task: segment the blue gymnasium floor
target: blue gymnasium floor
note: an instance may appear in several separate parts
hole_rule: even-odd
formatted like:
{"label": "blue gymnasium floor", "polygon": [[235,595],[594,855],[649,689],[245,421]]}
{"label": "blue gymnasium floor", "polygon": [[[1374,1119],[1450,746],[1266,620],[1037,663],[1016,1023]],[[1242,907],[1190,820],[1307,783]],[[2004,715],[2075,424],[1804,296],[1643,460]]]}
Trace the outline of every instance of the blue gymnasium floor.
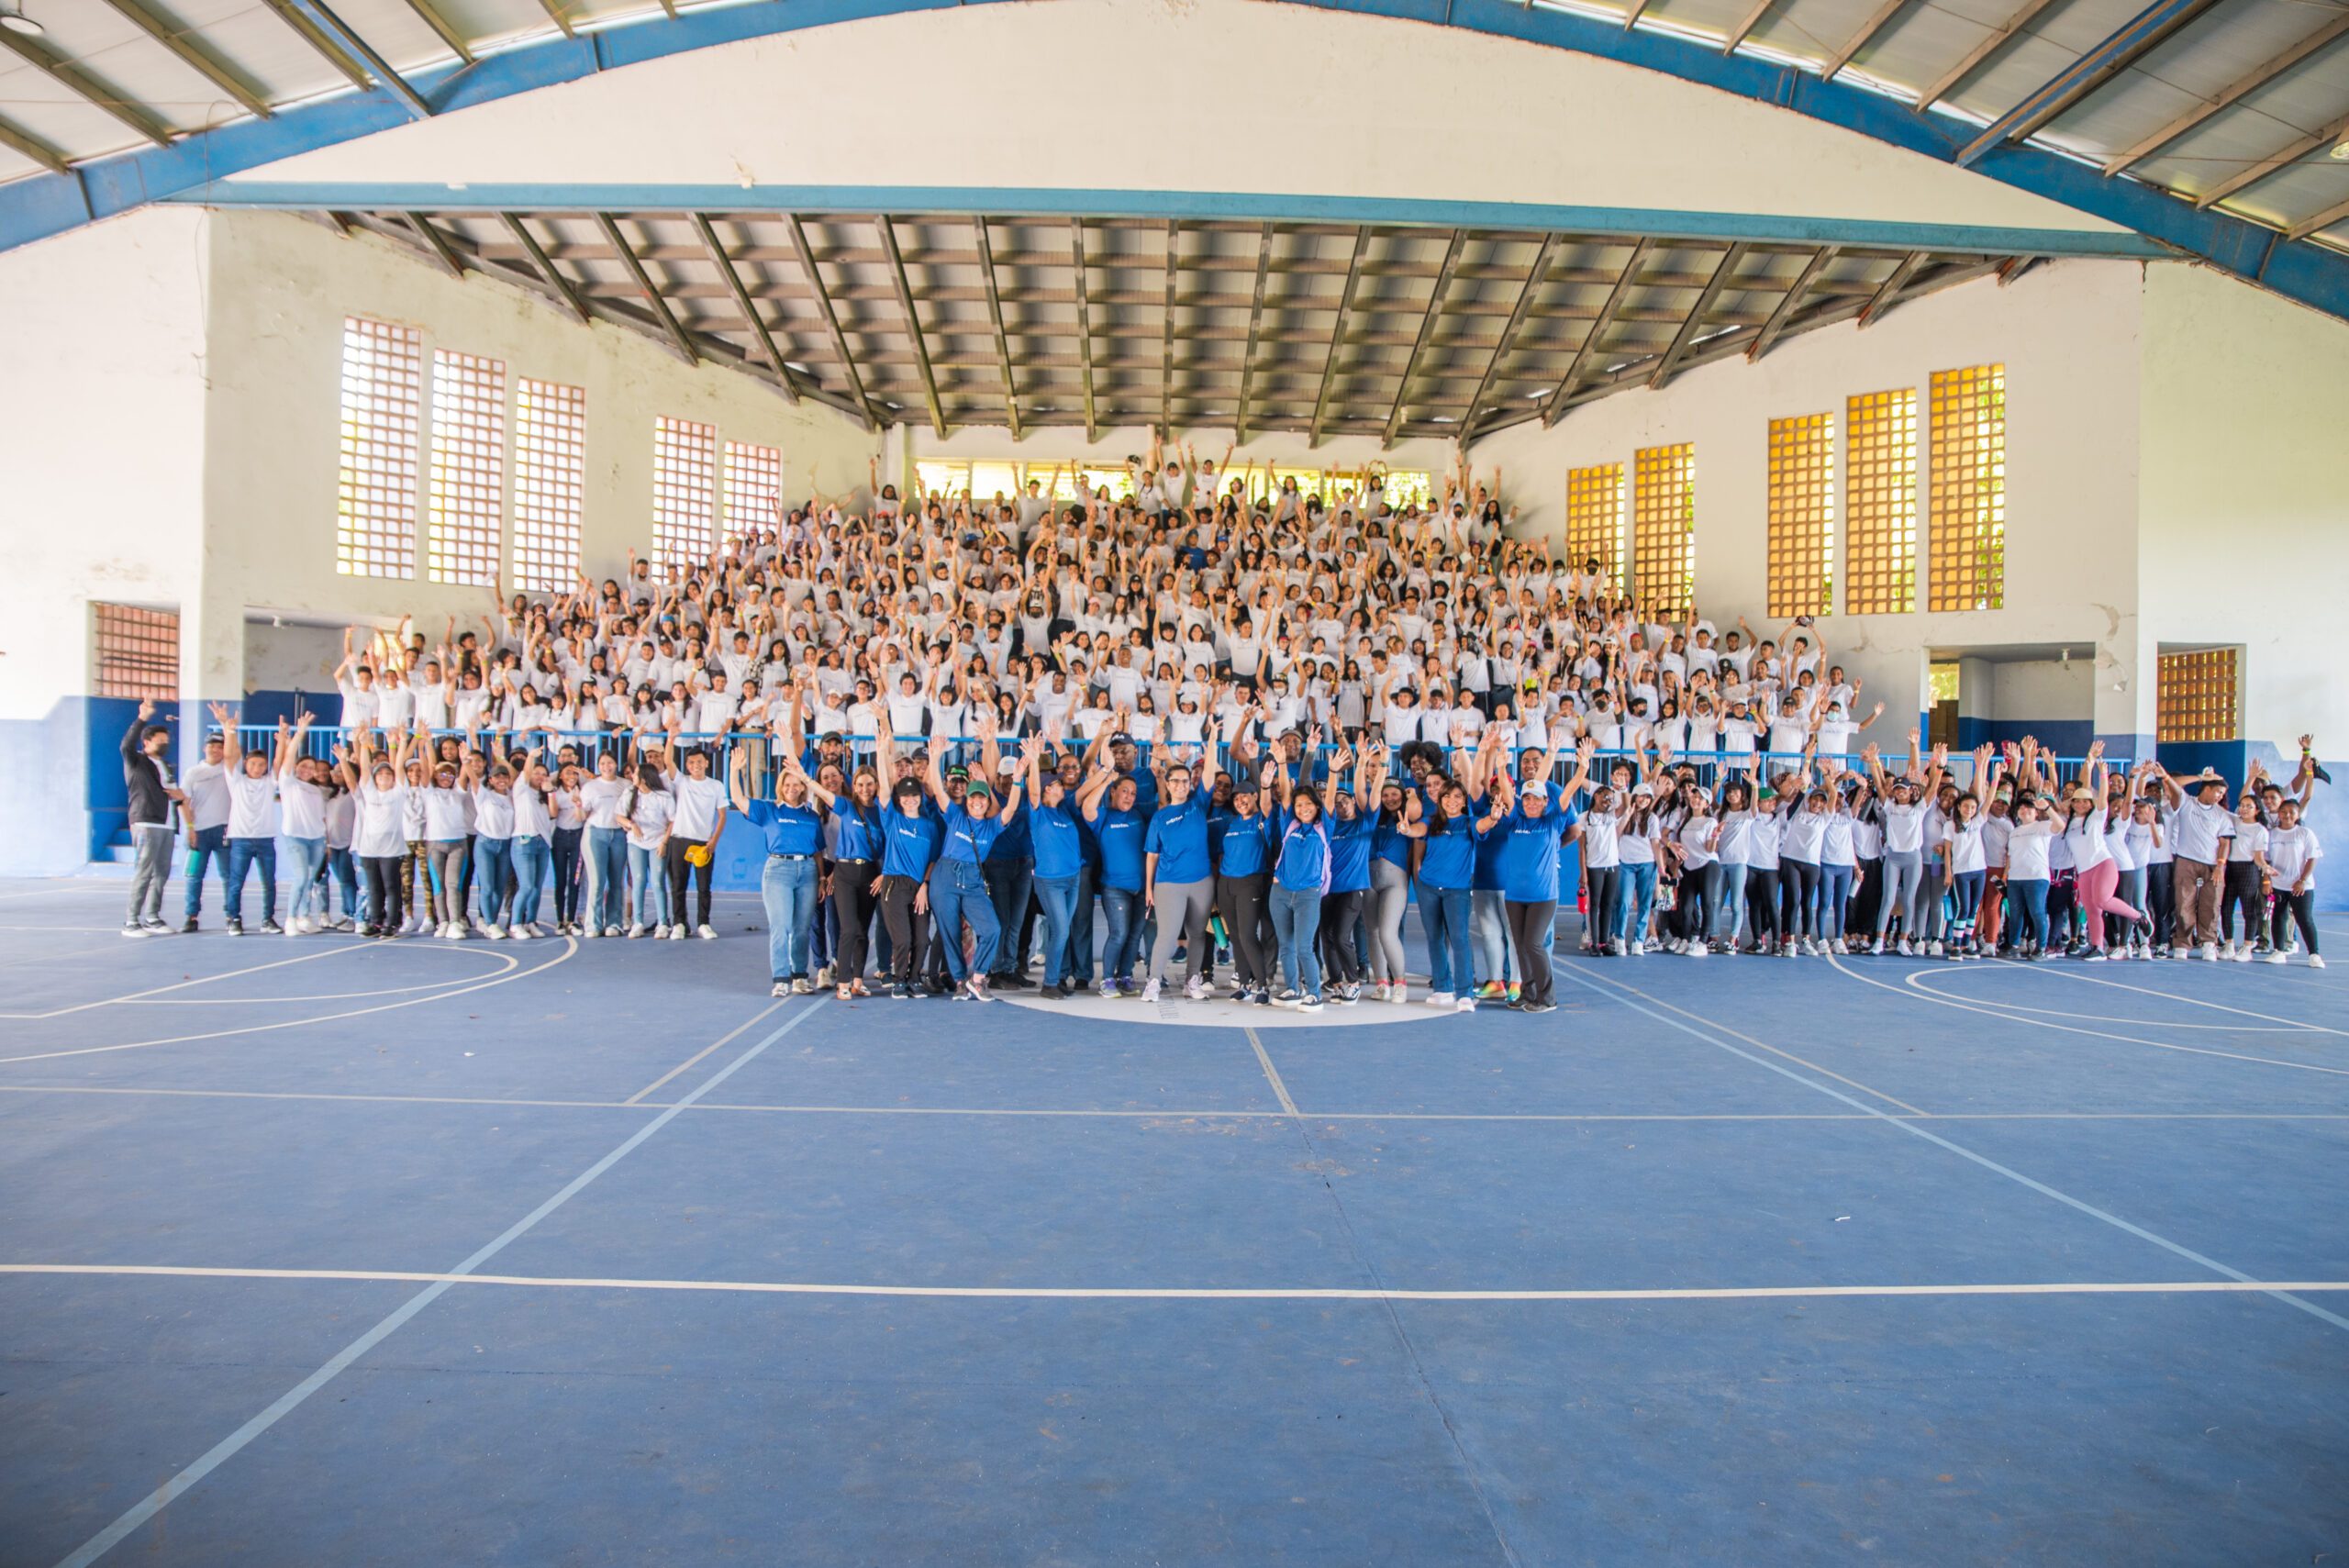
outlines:
{"label": "blue gymnasium floor", "polygon": [[1949,966],[1887,960],[1564,962],[1556,1014],[1421,1015],[1371,1029],[1372,1003],[1276,1029],[1082,1020],[1009,1005],[768,1000],[750,901],[728,903],[719,943],[362,944],[340,938],[119,940],[120,884],[1,884],[0,1563],[1258,1564],[2306,1563],[2349,1551],[2349,978],[2261,965]]}

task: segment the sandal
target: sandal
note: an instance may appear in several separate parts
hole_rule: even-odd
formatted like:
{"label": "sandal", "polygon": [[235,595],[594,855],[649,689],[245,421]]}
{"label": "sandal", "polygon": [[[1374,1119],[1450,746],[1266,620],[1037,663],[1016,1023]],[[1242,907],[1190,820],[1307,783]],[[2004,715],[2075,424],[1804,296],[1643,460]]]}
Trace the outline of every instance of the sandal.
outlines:
{"label": "sandal", "polygon": [[841,984],[835,987],[835,999],[844,1001],[852,999],[854,993],[849,984]]}

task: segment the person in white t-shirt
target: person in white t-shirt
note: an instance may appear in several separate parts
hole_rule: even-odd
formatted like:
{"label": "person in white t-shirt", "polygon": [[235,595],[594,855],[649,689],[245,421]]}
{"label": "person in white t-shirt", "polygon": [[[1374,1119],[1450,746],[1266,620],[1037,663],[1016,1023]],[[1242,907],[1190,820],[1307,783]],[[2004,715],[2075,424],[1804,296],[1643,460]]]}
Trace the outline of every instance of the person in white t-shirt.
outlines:
{"label": "person in white t-shirt", "polygon": [[412,734],[400,736],[387,757],[374,751],[370,730],[359,730],[352,738],[353,750],[341,763],[345,780],[359,799],[351,851],[363,868],[368,895],[368,917],[363,934],[382,940],[397,937],[405,922],[407,786],[404,782],[409,753],[417,741]]}
{"label": "person in white t-shirt", "polygon": [[2287,962],[2287,917],[2297,926],[2310,968],[2323,968],[2313,909],[2315,869],[2323,851],[2314,830],[2302,821],[2299,801],[2288,798],[2278,806],[2277,825],[2269,830],[2266,854],[2275,904],[2271,918],[2270,947],[2265,962],[2278,964]]}
{"label": "person in white t-shirt", "polygon": [[193,934],[198,930],[204,876],[207,867],[216,867],[225,905],[228,884],[228,857],[226,836],[231,803],[223,760],[226,753],[226,733],[217,732],[205,737],[201,761],[190,764],[179,783],[184,797],[180,809],[187,836],[183,933]]}
{"label": "person in white t-shirt", "polygon": [[687,752],[681,769],[678,760],[678,723],[673,716],[659,758],[665,782],[674,797],[674,813],[664,846],[674,922],[667,935],[680,940],[687,935],[686,902],[689,881],[696,895],[695,930],[703,940],[715,940],[717,933],[711,922],[713,863],[716,847],[728,816],[727,792],[723,783],[712,775],[709,754],[698,747]]}
{"label": "person in white t-shirt", "polygon": [[326,929],[324,873],[328,850],[326,770],[320,760],[304,754],[306,740],[314,717],[305,710],[299,713],[281,754],[279,777],[281,831],[290,849],[291,886],[286,929],[293,934],[307,934]]}
{"label": "person in white t-shirt", "polygon": [[2176,917],[2175,954],[2181,960],[2199,955],[2207,961],[2216,961],[2219,906],[2224,873],[2235,831],[2234,819],[2224,804],[2225,779],[2211,770],[2182,782],[2155,766],[2173,814],[2169,825],[2173,862],[2173,885]]}
{"label": "person in white t-shirt", "polygon": [[264,934],[284,934],[276,919],[276,839],[279,828],[279,771],[292,761],[291,728],[280,721],[276,756],[242,751],[237,735],[236,717],[225,705],[212,704],[210,709],[224,736],[224,770],[230,807],[226,835],[228,853],[228,890],[226,897],[227,930],[231,937],[244,935],[240,904],[248,873],[257,865],[261,868],[263,918],[260,930]]}
{"label": "person in white t-shirt", "polygon": [[630,788],[619,775],[618,751],[607,747],[597,753],[595,775],[579,785],[577,795],[584,824],[584,888],[582,933],[586,938],[622,936],[628,881],[628,840],[619,819]]}

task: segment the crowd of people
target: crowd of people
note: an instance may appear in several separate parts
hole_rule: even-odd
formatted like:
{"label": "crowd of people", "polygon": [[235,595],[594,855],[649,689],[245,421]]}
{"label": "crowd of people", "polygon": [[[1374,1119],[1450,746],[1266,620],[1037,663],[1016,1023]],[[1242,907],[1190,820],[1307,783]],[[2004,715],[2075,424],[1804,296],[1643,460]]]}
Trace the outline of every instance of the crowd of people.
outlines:
{"label": "crowd of people", "polygon": [[[2321,961],[2311,907],[2321,845],[2301,815],[2321,775],[2307,737],[2293,780],[2251,776],[2232,807],[2219,776],[2055,759],[2029,740],[1954,759],[1914,731],[1890,762],[1865,734],[1878,719],[1808,617],[1770,637],[1633,599],[1596,560],[1562,565],[1545,541],[1510,536],[1499,476],[1458,466],[1425,503],[1390,504],[1379,467],[1345,476],[1329,497],[1155,445],[1121,490],[1058,496],[1059,473],[987,503],[874,483],[863,502],[816,495],[698,561],[629,560],[623,575],[550,595],[500,595],[479,628],[346,633],[334,724],[296,714],[268,735],[217,707],[199,761],[174,773],[150,704],[123,741],[136,863],[127,935],[157,934],[178,834],[187,854],[181,930],[198,930],[206,872],[217,863],[228,930],[241,935],[246,882],[259,869],[262,932],[359,930],[376,938],[711,938],[712,867],[729,821],[759,835],[773,991],[989,999],[1005,987],[1159,999],[1164,989],[1310,1010],[1369,1001],[1549,1010],[1557,909],[1578,906],[1585,954],[2182,957]],[[1427,946],[1424,983],[1406,964],[1404,917],[1416,902]],[[289,846],[287,919],[278,924],[279,843]]]}

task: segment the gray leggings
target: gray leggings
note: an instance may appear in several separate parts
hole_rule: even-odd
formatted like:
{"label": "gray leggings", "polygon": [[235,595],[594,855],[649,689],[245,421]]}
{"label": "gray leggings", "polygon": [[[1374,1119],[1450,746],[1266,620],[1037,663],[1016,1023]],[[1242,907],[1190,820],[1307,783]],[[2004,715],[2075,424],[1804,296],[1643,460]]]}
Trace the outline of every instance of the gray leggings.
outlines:
{"label": "gray leggings", "polygon": [[1155,882],[1152,909],[1157,927],[1147,977],[1154,981],[1163,979],[1167,964],[1177,946],[1187,942],[1187,973],[1190,978],[1201,978],[1211,944],[1207,939],[1206,926],[1212,885],[1210,878],[1184,883]]}
{"label": "gray leggings", "polygon": [[1500,890],[1475,890],[1471,893],[1470,939],[1477,973],[1497,984],[1515,975],[1514,955],[1508,937],[1504,895]]}
{"label": "gray leggings", "polygon": [[139,823],[130,828],[136,854],[127,915],[127,921],[160,920],[163,894],[169,879],[175,840],[173,828],[163,823]]}
{"label": "gray leggings", "polygon": [[1922,851],[1886,849],[1882,862],[1883,882],[1875,930],[1879,937],[1886,932],[1896,915],[1904,921],[1904,936],[1912,940],[1920,936],[1919,910],[1916,906],[1922,885]]}
{"label": "gray leggings", "polygon": [[467,840],[428,840],[427,860],[429,872],[432,918],[437,925],[463,921],[467,915],[461,896],[468,847]]}
{"label": "gray leggings", "polygon": [[1389,982],[1406,979],[1406,956],[1401,932],[1408,895],[1408,879],[1404,868],[1386,860],[1374,858],[1371,863],[1372,884],[1370,917],[1370,966],[1374,981]]}

